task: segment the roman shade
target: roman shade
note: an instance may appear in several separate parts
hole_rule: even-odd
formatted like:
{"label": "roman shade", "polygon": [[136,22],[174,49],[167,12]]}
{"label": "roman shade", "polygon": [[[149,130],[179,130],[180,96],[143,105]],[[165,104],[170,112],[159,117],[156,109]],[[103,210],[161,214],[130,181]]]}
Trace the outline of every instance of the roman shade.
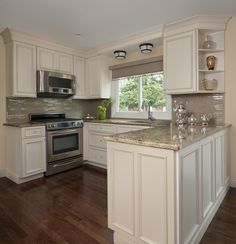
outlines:
{"label": "roman shade", "polygon": [[113,80],[118,79],[124,77],[138,75],[149,73],[160,72],[158,71],[163,71],[163,56],[159,56],[159,57],[152,58],[139,61],[130,62],[122,64],[110,66],[109,69],[112,70],[112,78]]}

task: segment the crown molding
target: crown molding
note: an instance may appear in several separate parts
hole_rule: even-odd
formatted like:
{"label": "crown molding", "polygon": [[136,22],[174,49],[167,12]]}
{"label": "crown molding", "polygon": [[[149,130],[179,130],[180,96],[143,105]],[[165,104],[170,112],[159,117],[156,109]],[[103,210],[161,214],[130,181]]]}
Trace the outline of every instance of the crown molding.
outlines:
{"label": "crown molding", "polygon": [[42,47],[50,49],[57,51],[64,52],[68,54],[77,55],[83,57],[87,56],[86,55],[86,52],[82,50],[70,48],[53,42],[50,42],[34,36],[30,34],[23,33],[15,30],[13,29],[7,28],[1,32],[1,34],[4,39],[4,43],[6,44],[12,41],[17,41],[22,42],[28,44],[34,45],[38,47]]}
{"label": "crown molding", "polygon": [[164,25],[164,36],[167,36],[171,34],[176,34],[174,33],[181,31],[186,31],[194,29],[200,29],[221,30],[225,30],[228,22],[231,18],[231,16],[205,15],[197,15],[178,20]]}
{"label": "crown molding", "polygon": [[87,53],[87,57],[95,56],[96,55],[105,54],[105,55],[113,53],[113,51],[120,49],[124,49],[129,48],[133,46],[136,46],[144,42],[147,42],[155,40],[162,38],[163,34],[163,29],[164,25],[159,25],[152,28],[150,28],[142,32],[139,32],[132,35],[128,37],[103,45],[97,47],[93,49],[88,50]]}

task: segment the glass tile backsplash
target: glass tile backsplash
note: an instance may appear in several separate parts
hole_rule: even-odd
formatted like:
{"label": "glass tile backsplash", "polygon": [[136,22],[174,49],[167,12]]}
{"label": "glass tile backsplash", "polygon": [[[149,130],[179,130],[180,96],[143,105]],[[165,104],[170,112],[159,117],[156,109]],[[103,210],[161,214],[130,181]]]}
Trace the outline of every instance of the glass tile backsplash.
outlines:
{"label": "glass tile backsplash", "polygon": [[88,114],[92,115],[97,117],[97,107],[101,102],[103,100],[78,100],[66,99],[44,98],[7,98],[6,104],[7,106],[7,122],[24,122],[28,121],[28,117],[29,113],[65,113],[67,117],[76,118],[82,118]]}

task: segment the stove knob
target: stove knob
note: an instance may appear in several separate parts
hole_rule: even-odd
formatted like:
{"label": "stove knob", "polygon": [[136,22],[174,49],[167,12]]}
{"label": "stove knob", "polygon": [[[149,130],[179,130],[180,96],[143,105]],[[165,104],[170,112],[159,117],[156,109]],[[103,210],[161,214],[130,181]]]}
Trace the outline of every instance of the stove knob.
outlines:
{"label": "stove knob", "polygon": [[71,122],[71,124],[74,128],[76,125],[76,123],[75,122]]}

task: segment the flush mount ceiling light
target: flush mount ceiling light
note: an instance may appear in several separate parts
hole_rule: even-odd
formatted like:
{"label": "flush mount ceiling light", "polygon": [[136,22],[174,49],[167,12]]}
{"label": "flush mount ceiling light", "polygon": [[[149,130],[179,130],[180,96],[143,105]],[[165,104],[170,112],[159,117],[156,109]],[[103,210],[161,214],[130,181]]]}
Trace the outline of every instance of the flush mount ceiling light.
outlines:
{"label": "flush mount ceiling light", "polygon": [[126,57],[127,52],[123,50],[116,50],[115,52],[114,50],[114,55],[116,59],[121,60],[125,59]]}
{"label": "flush mount ceiling light", "polygon": [[143,43],[139,45],[140,51],[145,54],[150,53],[152,52],[153,44],[151,43]]}

